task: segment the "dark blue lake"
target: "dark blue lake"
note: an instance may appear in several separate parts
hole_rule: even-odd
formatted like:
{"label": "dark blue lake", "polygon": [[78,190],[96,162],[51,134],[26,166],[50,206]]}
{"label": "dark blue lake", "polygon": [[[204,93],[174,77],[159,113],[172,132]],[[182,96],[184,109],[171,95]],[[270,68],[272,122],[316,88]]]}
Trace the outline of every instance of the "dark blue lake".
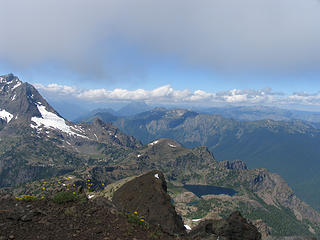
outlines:
{"label": "dark blue lake", "polygon": [[184,188],[193,193],[198,197],[200,197],[204,195],[216,195],[225,194],[231,196],[232,196],[237,193],[236,191],[230,188],[219,187],[210,185],[184,185]]}

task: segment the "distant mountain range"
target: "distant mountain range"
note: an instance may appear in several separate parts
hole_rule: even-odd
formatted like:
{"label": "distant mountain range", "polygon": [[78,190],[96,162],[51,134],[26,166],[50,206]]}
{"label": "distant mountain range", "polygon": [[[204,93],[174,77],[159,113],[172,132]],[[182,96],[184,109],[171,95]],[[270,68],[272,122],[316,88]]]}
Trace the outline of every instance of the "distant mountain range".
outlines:
{"label": "distant mountain range", "polygon": [[[290,155],[292,162],[286,162],[288,168],[302,167],[297,177],[305,181],[307,164],[312,164],[310,174],[317,169],[317,160],[311,161],[318,152],[312,147],[318,147],[319,131],[301,122],[280,122],[270,121],[240,122],[215,115],[201,114],[183,109],[169,110],[159,108],[129,117],[116,117],[107,112],[105,120],[112,120],[125,132],[133,132],[129,136],[113,125],[96,118],[90,123],[75,124],[64,119],[45,100],[32,85],[21,81],[13,74],[0,76],[0,188],[17,196],[30,195],[41,196],[63,190],[67,190],[68,186],[80,187],[88,195],[110,198],[120,185],[139,175],[154,169],[162,171],[168,180],[168,189],[177,210],[184,220],[192,226],[197,224],[193,219],[221,219],[236,210],[240,210],[244,216],[252,220],[264,235],[283,236],[301,235],[308,236],[320,236],[320,214],[298,198],[293,191],[281,177],[264,169],[247,169],[246,164],[239,160],[231,161],[239,153],[251,165],[265,163],[256,156],[265,156],[264,161],[274,163],[279,160],[280,155],[287,161],[286,150]],[[216,186],[231,189],[235,195],[205,193],[200,195],[188,189],[186,185]],[[298,162],[293,156],[301,156],[300,148],[304,149],[304,162]],[[199,144],[207,145],[213,150],[216,157],[205,147]],[[131,135],[135,135],[142,139],[145,145]],[[166,138],[161,138],[167,135],[179,142]],[[229,154],[227,158],[222,158],[222,154]],[[217,161],[225,159],[230,161]]]}
{"label": "distant mountain range", "polygon": [[[296,110],[283,109],[275,107],[261,106],[227,106],[223,107],[215,107],[207,108],[187,107],[183,109],[189,109],[193,111],[198,113],[220,115],[227,118],[243,121],[274,120],[275,121],[290,121],[299,120],[303,121],[316,128],[320,129],[320,112],[316,112]],[[88,119],[97,113],[109,113],[115,116],[131,116],[154,109],[160,107],[154,107],[143,102],[132,102],[126,105],[117,111],[112,108],[98,108],[88,112],[79,116],[79,113],[74,114],[79,117],[72,118],[69,112],[70,112],[70,108],[68,103],[66,107],[61,104],[57,104],[56,102],[53,102],[55,106],[65,112],[68,118],[77,122]],[[169,110],[175,109],[179,109],[181,108],[170,106],[163,106],[161,107]],[[80,112],[83,113],[83,110],[80,109]]]}
{"label": "distant mountain range", "polygon": [[87,119],[94,115],[98,113],[109,113],[114,116],[131,116],[147,111],[152,109],[153,107],[143,102],[132,102],[124,106],[118,110],[115,110],[111,108],[98,108],[91,111],[78,117],[71,119],[75,122],[80,122],[84,119]]}
{"label": "distant mountain range", "polygon": [[278,121],[284,121],[301,120],[307,122],[317,128],[320,128],[320,112],[314,112],[294,110],[283,109],[274,107],[258,106],[240,106],[236,107],[219,107],[197,110],[202,113],[217,114],[227,118],[230,118],[243,121],[251,121],[264,120],[268,119]]}
{"label": "distant mountain range", "polygon": [[320,178],[318,174],[320,170],[320,131],[309,124],[299,120],[291,121],[278,121],[270,120],[248,121],[239,121],[222,117],[221,115],[203,114],[183,109],[169,110],[162,108],[157,108],[150,111],[145,112],[129,117],[116,117],[108,112],[104,113],[96,113],[85,121],[91,121],[95,118],[99,118],[106,122],[111,122],[125,133],[134,136],[140,140],[145,144],[159,138],[170,138],[175,140],[187,147],[193,147],[203,145],[208,147],[210,151],[214,152],[216,159],[220,160],[237,159],[244,160],[250,168],[263,167],[278,173],[285,178],[294,189],[300,197],[320,210],[320,191],[318,187],[320,184]]}

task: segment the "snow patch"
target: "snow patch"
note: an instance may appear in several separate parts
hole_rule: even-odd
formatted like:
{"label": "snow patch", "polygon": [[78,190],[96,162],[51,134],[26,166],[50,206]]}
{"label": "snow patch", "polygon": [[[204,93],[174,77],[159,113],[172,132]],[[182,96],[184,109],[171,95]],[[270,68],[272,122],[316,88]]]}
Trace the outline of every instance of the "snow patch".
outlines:
{"label": "snow patch", "polygon": [[150,146],[152,146],[158,143],[160,141],[157,140],[148,144]]}
{"label": "snow patch", "polygon": [[13,115],[4,109],[0,111],[0,118],[4,120],[8,123],[10,122],[13,117]]}
{"label": "snow patch", "polygon": [[85,136],[77,133],[73,131],[71,126],[67,125],[64,119],[58,116],[54,113],[47,111],[45,106],[39,104],[37,107],[42,116],[42,118],[36,117],[32,117],[31,120],[37,125],[31,125],[32,128],[39,128],[43,125],[45,128],[56,129],[57,129],[70,135],[76,136],[84,138],[88,138]]}
{"label": "snow patch", "polygon": [[191,230],[191,227],[188,225],[184,225],[184,226],[187,230]]}
{"label": "snow patch", "polygon": [[154,177],[158,179],[159,179],[159,175],[157,174],[155,174]]}
{"label": "snow patch", "polygon": [[90,199],[94,197],[96,195],[88,195],[88,199]]}
{"label": "snow patch", "polygon": [[70,126],[71,128],[72,129],[76,131],[78,131],[84,133],[85,132],[80,126],[76,125],[73,127],[74,126]]}
{"label": "snow patch", "polygon": [[169,143],[168,142],[168,146],[174,148],[176,148],[176,146]]}
{"label": "snow patch", "polygon": [[139,154],[137,156],[138,158],[142,156],[143,155]]}
{"label": "snow patch", "polygon": [[13,102],[16,98],[16,94],[14,94],[14,95],[11,99]]}
{"label": "snow patch", "polygon": [[192,222],[196,222],[201,221],[201,219],[192,219]]}
{"label": "snow patch", "polygon": [[94,132],[94,137],[95,135],[97,142],[98,140],[98,138],[96,134]]}
{"label": "snow patch", "polygon": [[12,90],[16,89],[18,87],[23,83],[19,82],[14,86],[13,85]]}

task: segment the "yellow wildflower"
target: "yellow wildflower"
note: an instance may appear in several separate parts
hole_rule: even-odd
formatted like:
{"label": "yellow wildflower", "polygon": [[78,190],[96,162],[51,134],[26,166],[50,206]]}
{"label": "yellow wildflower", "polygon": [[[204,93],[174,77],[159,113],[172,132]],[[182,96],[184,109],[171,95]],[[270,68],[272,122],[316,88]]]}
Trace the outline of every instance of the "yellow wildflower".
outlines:
{"label": "yellow wildflower", "polygon": [[134,214],[137,215],[139,213],[136,211],[134,211]]}

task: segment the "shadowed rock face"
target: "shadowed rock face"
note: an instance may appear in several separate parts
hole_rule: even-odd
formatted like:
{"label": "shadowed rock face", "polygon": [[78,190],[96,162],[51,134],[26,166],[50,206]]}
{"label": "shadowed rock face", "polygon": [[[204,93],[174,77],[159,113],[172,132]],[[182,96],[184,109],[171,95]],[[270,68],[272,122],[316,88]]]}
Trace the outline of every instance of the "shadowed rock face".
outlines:
{"label": "shadowed rock face", "polygon": [[155,170],[136,178],[125,184],[115,192],[112,200],[116,206],[130,213],[137,211],[139,215],[144,217],[148,223],[155,225],[160,225],[163,230],[171,234],[181,234],[185,232],[185,229],[181,217],[176,213],[175,209],[171,203],[171,199],[167,192],[167,185],[164,176],[160,171]]}
{"label": "shadowed rock face", "polygon": [[261,235],[258,231],[256,227],[250,223],[248,223],[246,219],[241,216],[240,212],[236,211],[230,215],[227,219],[217,220],[208,220],[201,223],[193,230],[189,233],[190,237],[195,238],[205,238],[213,235],[214,236],[218,237],[219,240],[261,240]]}

